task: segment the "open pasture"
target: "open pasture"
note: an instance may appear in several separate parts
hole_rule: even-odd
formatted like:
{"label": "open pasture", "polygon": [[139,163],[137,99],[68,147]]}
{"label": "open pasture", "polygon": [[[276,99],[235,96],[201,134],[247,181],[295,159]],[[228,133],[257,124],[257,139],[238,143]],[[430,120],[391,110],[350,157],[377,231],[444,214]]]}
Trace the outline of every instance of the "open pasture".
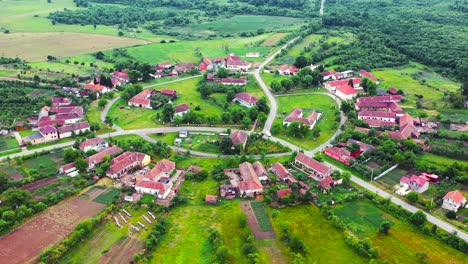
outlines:
{"label": "open pasture", "polygon": [[48,55],[59,57],[71,56],[80,54],[121,47],[125,47],[135,45],[148,43],[146,41],[122,37],[114,36],[81,33],[59,32],[49,32],[47,33],[17,33],[7,34],[0,38],[1,56],[10,57],[18,57],[30,61],[35,61],[46,60]]}
{"label": "open pasture", "polygon": [[[362,200],[360,201],[355,201],[336,207],[335,213],[347,223],[350,223],[356,231],[357,235],[370,238],[372,245],[378,247],[382,259],[393,263],[418,263],[420,260],[417,254],[423,254],[427,256],[427,263],[465,263],[466,255],[431,237],[425,235],[408,223],[395,218],[376,207],[370,201]],[[379,232],[379,226],[385,219],[391,222],[391,228],[388,235],[384,235]]]}
{"label": "open pasture", "polygon": [[103,209],[105,205],[80,198],[81,197],[75,197],[52,207],[24,224],[13,232],[5,236],[0,239],[0,263],[8,263],[15,264],[35,262],[41,251],[65,238],[75,227],[79,223],[83,220],[94,216]]}

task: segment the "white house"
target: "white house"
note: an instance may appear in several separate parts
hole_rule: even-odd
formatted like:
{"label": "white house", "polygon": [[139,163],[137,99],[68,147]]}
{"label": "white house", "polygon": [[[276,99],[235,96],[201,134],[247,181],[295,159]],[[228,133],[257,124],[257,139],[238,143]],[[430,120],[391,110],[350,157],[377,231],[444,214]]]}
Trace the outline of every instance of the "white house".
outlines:
{"label": "white house", "polygon": [[245,92],[240,92],[242,93],[237,94],[233,101],[235,102],[239,102],[242,105],[246,107],[251,108],[255,106],[258,101],[259,100],[255,97]]}
{"label": "white house", "polygon": [[170,181],[169,184],[164,184],[160,182],[155,182],[143,180],[142,181],[138,181],[135,186],[135,190],[140,193],[155,195],[160,199],[165,199],[169,195],[171,190],[172,184]]}
{"label": "white house", "polygon": [[443,198],[443,201],[442,208],[453,211],[457,212],[457,210],[461,207],[465,206],[465,205],[467,201],[466,199],[460,191],[456,190],[455,191],[451,191],[446,194]]}
{"label": "white house", "polygon": [[413,175],[410,177],[404,176],[400,178],[400,185],[418,193],[422,193],[426,191],[429,187],[429,181],[427,181],[425,177],[415,176],[417,175]]}
{"label": "white house", "polygon": [[104,139],[96,137],[96,138],[87,139],[80,143],[79,148],[85,152],[87,152],[91,150],[100,151],[103,149],[108,147],[109,146],[107,142]]}

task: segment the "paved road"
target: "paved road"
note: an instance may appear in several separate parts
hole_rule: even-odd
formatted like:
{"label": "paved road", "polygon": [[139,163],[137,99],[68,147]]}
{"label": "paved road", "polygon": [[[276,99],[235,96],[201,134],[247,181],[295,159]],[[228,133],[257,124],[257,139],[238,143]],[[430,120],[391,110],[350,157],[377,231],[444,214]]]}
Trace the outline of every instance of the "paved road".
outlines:
{"label": "paved road", "polygon": [[323,17],[324,13],[325,0],[321,0],[320,15],[320,17]]}
{"label": "paved road", "polygon": [[266,95],[267,95],[267,97],[270,102],[270,112],[264,126],[263,131],[263,132],[270,131],[272,125],[276,116],[276,115],[278,108],[277,102],[276,102],[275,98],[268,87],[263,80],[260,75],[260,71],[272,60],[285,48],[294,43],[297,39],[298,38],[294,38],[294,39],[290,41],[280,49],[264,61],[254,72],[254,76]]}
{"label": "paved road", "polygon": [[[397,197],[375,186],[370,183],[365,181],[360,178],[351,175],[351,181],[372,192],[384,198],[389,198],[393,203],[401,206],[405,209],[413,213],[421,209],[411,205]],[[424,213],[426,216],[428,221],[436,225],[440,228],[450,233],[456,232],[458,236],[468,242],[468,234],[460,230],[446,222],[431,215],[425,212]],[[343,172],[341,169],[327,162],[323,162],[329,166],[333,169],[338,171]]]}

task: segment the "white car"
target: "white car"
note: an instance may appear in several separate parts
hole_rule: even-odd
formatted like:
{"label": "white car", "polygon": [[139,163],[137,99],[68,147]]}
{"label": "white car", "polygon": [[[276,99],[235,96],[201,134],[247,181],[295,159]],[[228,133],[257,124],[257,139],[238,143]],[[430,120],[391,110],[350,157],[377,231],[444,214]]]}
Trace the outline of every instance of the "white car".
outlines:
{"label": "white car", "polygon": [[267,137],[271,137],[272,136],[270,132],[268,131],[266,131],[265,134]]}

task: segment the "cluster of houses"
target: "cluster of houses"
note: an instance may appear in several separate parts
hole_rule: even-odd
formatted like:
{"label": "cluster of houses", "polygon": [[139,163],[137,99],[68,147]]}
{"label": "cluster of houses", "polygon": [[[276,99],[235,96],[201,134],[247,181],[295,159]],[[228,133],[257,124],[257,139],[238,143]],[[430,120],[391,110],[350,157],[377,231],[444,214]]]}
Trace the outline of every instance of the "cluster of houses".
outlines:
{"label": "cluster of houses", "polygon": [[[128,101],[128,106],[151,109],[157,109],[164,105],[160,102],[153,106],[151,103],[153,98],[157,96],[162,96],[167,97],[168,103],[172,103],[177,97],[177,93],[175,90],[167,89],[163,89],[159,91],[152,89],[146,89],[136,95]],[[175,110],[174,117],[181,117],[190,111],[190,106],[184,103],[184,104],[175,105],[174,108]]]}
{"label": "cluster of houses", "polygon": [[228,69],[232,71],[245,72],[249,70],[252,66],[252,63],[241,60],[240,57],[233,54],[229,55],[224,57],[209,59],[211,58],[203,58],[198,67],[201,72],[218,70],[216,69],[220,68],[224,68]]}
{"label": "cluster of houses", "polygon": [[101,84],[100,79],[101,78],[96,78],[91,81],[91,82],[84,85],[84,89],[87,90],[97,92],[98,96],[111,91],[113,90],[113,87],[120,86],[124,86],[129,83],[129,76],[124,69],[121,71],[115,71],[110,74],[110,78],[112,85],[112,87]]}
{"label": "cluster of houses", "polygon": [[[360,155],[377,148],[373,146],[360,141],[355,140],[350,138],[345,142],[340,142],[335,146],[328,148],[323,151],[324,154],[336,160],[341,162],[346,165],[350,165],[351,161]],[[360,147],[352,152],[346,148],[351,148],[352,145],[356,145]]]}
{"label": "cluster of houses", "polygon": [[387,95],[385,96],[359,97],[355,106],[357,111],[358,119],[363,121],[371,127],[394,127],[399,126],[399,130],[393,131],[389,130],[384,132],[390,135],[391,138],[397,139],[418,138],[422,132],[426,132],[425,123],[420,119],[413,118],[402,110],[398,103],[402,100],[402,95]]}
{"label": "cluster of houses", "polygon": [[[292,193],[291,184],[295,183],[300,186],[298,191],[299,195],[304,195],[311,187],[302,181],[298,181],[284,165],[280,163],[274,163],[267,170],[258,160],[254,163],[245,162],[240,164],[238,168],[227,169],[223,171],[228,177],[230,184],[220,186],[220,194],[222,198],[228,199],[232,199],[236,197],[255,197],[263,194],[264,186],[270,178],[268,171],[275,175],[279,181],[287,184],[290,188],[283,188],[277,191],[276,195],[278,200],[290,195]],[[311,178],[317,181],[320,185],[323,192],[327,192],[334,186],[343,182],[341,181],[336,181],[331,177],[333,170],[329,167],[302,153],[298,153],[294,161],[293,167],[307,174]]]}
{"label": "cluster of houses", "polygon": [[214,75],[216,74],[208,74],[206,78],[207,81],[210,81],[218,83],[225,85],[234,85],[241,86],[246,85],[248,81],[247,78],[248,77],[242,76],[239,78],[218,78]]}
{"label": "cluster of houses", "polygon": [[[182,172],[176,172],[176,163],[165,159],[155,163],[151,170],[149,167],[152,161],[150,156],[139,152],[123,152],[121,148],[114,146],[110,146],[103,138],[87,139],[80,143],[79,148],[85,152],[93,150],[98,152],[84,159],[88,164],[86,171],[94,170],[99,165],[104,163],[110,156],[109,166],[106,172],[106,176],[116,180],[128,187],[134,187],[138,193],[155,195],[160,199],[165,199],[175,192],[175,183],[178,182]],[[60,167],[58,173],[60,174],[72,177],[78,175],[79,171],[73,162]]]}
{"label": "cluster of houses", "polygon": [[28,121],[33,130],[37,130],[37,133],[32,134],[22,139],[22,145],[33,144],[38,144],[58,140],[62,138],[67,138],[77,134],[84,133],[90,130],[89,122],[85,121],[82,121],[84,114],[84,109],[80,106],[73,105],[71,99],[64,97],[52,97],[52,107],[46,106],[42,107],[37,116],[28,118]]}
{"label": "cluster of houses", "polygon": [[356,97],[358,93],[365,91],[360,85],[361,83],[361,78],[367,78],[373,81],[377,84],[379,83],[376,77],[371,73],[364,70],[359,70],[359,78],[353,78],[355,74],[350,70],[342,72],[337,72],[334,70],[322,72],[322,74],[324,81],[328,81],[324,85],[325,88],[334,93],[343,100],[350,100]]}
{"label": "cluster of houses", "polygon": [[278,74],[283,75],[296,75],[299,70],[295,65],[291,65],[286,64],[279,66],[277,69]]}

